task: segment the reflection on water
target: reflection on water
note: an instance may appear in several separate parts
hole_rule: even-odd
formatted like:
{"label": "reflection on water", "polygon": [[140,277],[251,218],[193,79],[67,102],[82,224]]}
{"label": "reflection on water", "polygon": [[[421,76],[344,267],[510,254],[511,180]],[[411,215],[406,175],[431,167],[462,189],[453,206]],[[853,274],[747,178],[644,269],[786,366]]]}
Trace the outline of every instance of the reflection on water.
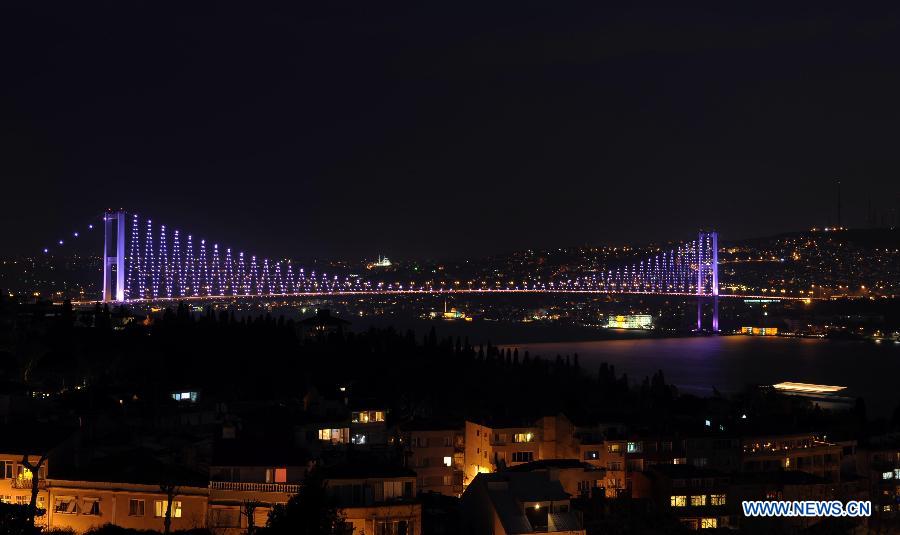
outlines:
{"label": "reflection on water", "polygon": [[713,387],[723,392],[735,392],[750,384],[771,384],[783,381],[792,381],[847,386],[847,395],[864,397],[871,416],[888,416],[900,402],[900,345],[809,339],[722,336],[661,339],[616,340],[509,345],[545,358],[578,353],[582,368],[596,370],[603,361],[615,365],[618,372],[626,372],[633,382],[662,369],[668,382],[675,384],[683,392],[704,395],[711,393]]}

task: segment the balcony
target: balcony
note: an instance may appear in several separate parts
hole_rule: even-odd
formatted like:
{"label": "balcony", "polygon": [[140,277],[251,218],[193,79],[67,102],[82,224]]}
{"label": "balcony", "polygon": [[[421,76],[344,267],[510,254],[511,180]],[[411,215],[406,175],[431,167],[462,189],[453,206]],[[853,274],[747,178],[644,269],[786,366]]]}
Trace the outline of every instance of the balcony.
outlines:
{"label": "balcony", "polygon": [[[11,487],[15,489],[32,489],[32,479],[17,478],[11,480]],[[38,489],[46,489],[47,485],[46,480],[38,480]]]}
{"label": "balcony", "polygon": [[234,482],[210,481],[208,486],[212,490],[236,491],[253,492],[269,492],[278,493],[297,494],[300,489],[300,485],[294,484],[266,483]]}

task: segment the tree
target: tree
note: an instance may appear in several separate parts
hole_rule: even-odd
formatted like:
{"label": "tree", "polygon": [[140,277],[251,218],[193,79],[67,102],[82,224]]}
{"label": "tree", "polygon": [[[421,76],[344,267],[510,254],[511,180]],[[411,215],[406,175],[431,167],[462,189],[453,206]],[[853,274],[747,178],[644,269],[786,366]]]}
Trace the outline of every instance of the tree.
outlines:
{"label": "tree", "polygon": [[0,502],[0,533],[7,535],[39,535],[40,529],[33,526],[33,520],[29,520],[30,511],[27,506],[14,504],[9,504]]}
{"label": "tree", "polygon": [[173,482],[165,482],[160,484],[161,491],[166,495],[167,503],[164,519],[164,534],[169,535],[171,532],[171,523],[172,507],[174,499],[178,492],[178,488]]}
{"label": "tree", "polygon": [[247,499],[242,504],[241,514],[247,517],[247,535],[254,535],[255,529],[255,511],[261,504],[258,500]]}
{"label": "tree", "polygon": [[37,499],[39,491],[40,479],[40,471],[47,459],[48,453],[42,454],[37,463],[32,463],[29,458],[28,454],[24,454],[21,463],[31,474],[31,494],[30,501],[27,512],[27,520],[30,525],[34,525],[35,516],[38,516],[37,505]]}
{"label": "tree", "polygon": [[345,532],[343,518],[336,506],[335,501],[328,495],[325,482],[318,470],[314,468],[306,475],[299,492],[295,495],[284,505],[276,505],[270,512],[266,528],[257,530],[257,534],[263,533],[267,535],[337,535]]}

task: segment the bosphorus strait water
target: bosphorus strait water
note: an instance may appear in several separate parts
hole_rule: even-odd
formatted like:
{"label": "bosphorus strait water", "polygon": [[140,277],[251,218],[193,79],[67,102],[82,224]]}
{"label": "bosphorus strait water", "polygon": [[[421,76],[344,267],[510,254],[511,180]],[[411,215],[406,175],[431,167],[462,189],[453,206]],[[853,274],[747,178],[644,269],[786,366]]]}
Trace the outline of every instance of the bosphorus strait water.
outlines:
{"label": "bosphorus strait water", "polygon": [[581,367],[594,372],[604,362],[614,365],[618,373],[627,373],[631,381],[637,381],[662,369],[667,381],[677,386],[681,392],[702,395],[710,395],[714,388],[724,393],[737,392],[750,385],[792,381],[847,386],[846,396],[864,397],[871,417],[889,416],[900,401],[900,344],[811,339],[738,336],[700,337],[561,342],[505,345],[547,358],[578,353]]}

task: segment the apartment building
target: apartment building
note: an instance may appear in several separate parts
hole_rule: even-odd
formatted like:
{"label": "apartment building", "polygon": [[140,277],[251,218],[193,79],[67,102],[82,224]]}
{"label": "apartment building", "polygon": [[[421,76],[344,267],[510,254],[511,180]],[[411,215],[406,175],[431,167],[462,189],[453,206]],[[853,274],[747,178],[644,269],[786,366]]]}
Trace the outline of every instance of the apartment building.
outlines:
{"label": "apartment building", "polygon": [[404,426],[403,432],[404,440],[408,452],[407,465],[417,473],[417,487],[420,492],[434,492],[449,496],[460,496],[463,490],[463,475],[465,459],[464,425],[437,422],[414,422]]}
{"label": "apartment building", "polygon": [[[15,453],[0,453],[0,501],[12,504],[29,504],[31,499],[32,487],[34,474],[22,463],[24,455]],[[46,481],[46,475],[49,463],[45,461],[38,475],[39,485],[39,492],[37,498],[37,507],[46,509],[48,501],[48,495]],[[39,456],[28,456],[27,461],[32,464],[36,464],[39,460]]]}
{"label": "apartment building", "polygon": [[350,414],[349,436],[350,444],[362,449],[381,448],[385,447],[389,441],[389,436],[386,419],[387,413],[386,409],[364,406],[353,409]]}
{"label": "apartment building", "polygon": [[685,464],[657,464],[634,474],[632,492],[634,498],[645,498],[651,500],[659,510],[664,510],[675,516],[689,529],[708,529],[725,528],[729,526],[728,495],[728,476],[718,471]]}
{"label": "apartment building", "polygon": [[210,466],[208,528],[218,535],[235,535],[245,532],[252,520],[254,526],[264,526],[274,505],[285,503],[300,490],[300,485],[309,468],[308,460],[293,448],[267,442],[239,439],[219,440],[214,446],[212,462]]}
{"label": "apartment building", "polygon": [[575,439],[574,426],[564,414],[540,417],[535,420],[507,421],[497,421],[478,423],[469,421],[465,422],[464,442],[465,446],[463,486],[471,482],[478,473],[488,473],[504,468],[544,459],[577,458],[579,450]]}
{"label": "apartment building", "polygon": [[796,470],[819,476],[833,482],[839,482],[843,447],[838,444],[826,441],[824,438],[812,433],[759,436],[742,439],[741,444],[741,472],[764,472],[782,470]]}
{"label": "apartment building", "polygon": [[[169,496],[156,484],[99,481],[50,479],[47,485],[49,507],[45,515],[46,526],[56,529],[73,529],[77,534],[107,524],[113,524],[124,528],[163,531]],[[207,486],[178,485],[172,500],[171,530],[182,530],[207,527],[208,491]]]}
{"label": "apartment building", "polygon": [[544,416],[527,426],[522,427],[505,425],[497,425],[493,426],[492,444],[496,463],[505,466],[510,466],[544,459],[575,458],[577,450],[574,434],[574,426],[563,413],[551,416]]}
{"label": "apartment building", "polygon": [[335,499],[350,533],[363,534],[417,535],[421,533],[422,519],[422,507],[416,496],[416,474],[412,470],[369,462],[357,462],[339,466],[322,468],[328,494]]}
{"label": "apartment building", "polygon": [[735,472],[741,470],[742,449],[741,440],[734,436],[718,432],[709,432],[695,435],[685,438],[682,442],[685,463],[700,467],[705,467],[725,472]]}
{"label": "apartment building", "polygon": [[[737,474],[732,477],[728,493],[733,499],[731,511],[736,524],[743,528],[754,531],[761,531],[771,523],[771,519],[747,518],[743,514],[739,504],[747,500],[783,500],[792,501],[850,499],[858,500],[867,499],[867,493],[863,487],[852,482],[835,483],[824,478],[806,472],[777,470],[770,472],[752,472]],[[821,521],[821,517],[780,518],[779,523],[787,524],[793,529],[803,529]]]}
{"label": "apartment building", "polygon": [[882,519],[895,519],[900,518],[900,434],[874,437],[858,447],[858,457],[860,473],[866,480],[868,484],[873,507],[873,515]]}
{"label": "apartment building", "polygon": [[387,410],[365,407],[356,409],[336,412],[331,410],[324,414],[308,414],[306,421],[295,424],[294,441],[309,452],[311,457],[327,457],[340,454],[350,449],[361,450],[377,450],[386,448],[391,440],[386,421]]}
{"label": "apartment building", "polygon": [[464,487],[471,483],[479,473],[489,473],[495,471],[493,448],[491,443],[492,429],[488,426],[466,420],[464,424],[464,452],[463,483]]}

